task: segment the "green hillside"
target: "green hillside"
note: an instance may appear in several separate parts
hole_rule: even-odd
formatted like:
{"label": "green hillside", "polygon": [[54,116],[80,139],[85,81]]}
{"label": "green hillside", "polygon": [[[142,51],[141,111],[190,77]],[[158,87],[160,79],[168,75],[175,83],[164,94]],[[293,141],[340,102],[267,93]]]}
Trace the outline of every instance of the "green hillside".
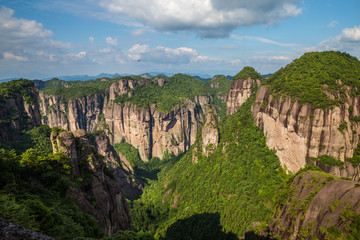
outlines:
{"label": "green hillside", "polygon": [[[342,87],[344,84],[356,88],[353,94],[360,95],[360,61],[356,58],[346,53],[330,51],[328,52],[313,52],[305,53],[303,56],[277,71],[267,79],[264,80],[264,84],[270,85],[273,92],[276,93],[288,95],[299,99],[300,103],[311,103],[313,108],[325,108],[332,105],[336,105],[340,104],[344,101],[343,96],[344,91]],[[330,100],[323,91],[325,90],[338,97],[334,100]]]}
{"label": "green hillside", "polygon": [[238,73],[231,79],[234,80],[245,80],[249,78],[249,77],[255,80],[257,79],[262,80],[263,78],[260,73],[259,73],[253,68],[249,66],[246,66]]}
{"label": "green hillside", "polygon": [[[129,101],[141,108],[152,104],[156,104],[158,110],[164,112],[170,111],[172,107],[184,103],[184,99],[189,99],[194,102],[196,96],[211,96],[213,100],[213,103],[222,104],[221,107],[226,107],[226,104],[221,102],[218,97],[218,93],[221,95],[226,96],[227,92],[230,88],[230,81],[223,76],[219,76],[214,80],[208,82],[200,81],[190,76],[182,74],[178,74],[165,79],[165,83],[162,87],[152,81],[144,85],[138,85],[133,89],[129,90],[133,93],[131,97],[127,95],[119,96],[115,101],[122,104]],[[219,82],[219,88],[212,88],[210,84],[215,82]]]}
{"label": "green hillside", "polygon": [[194,164],[192,160],[192,151],[187,152],[176,164],[172,163],[162,169],[158,176],[158,181],[153,181],[150,186],[146,187],[141,199],[134,201],[132,208],[133,222],[136,230],[151,231],[156,233],[156,237],[167,236],[174,233],[173,227],[176,229],[178,238],[182,234],[192,235],[186,227],[181,228],[180,221],[185,227],[189,221],[198,228],[198,232],[202,230],[201,221],[211,218],[213,226],[220,224],[224,232],[220,233],[218,226],[208,230],[211,234],[229,234],[226,239],[233,239],[231,234],[241,236],[249,225],[256,221],[265,222],[269,220],[273,212],[274,192],[281,188],[288,177],[281,167],[278,159],[274,153],[268,149],[265,143],[265,137],[260,129],[253,124],[251,113],[251,99],[242,106],[240,110],[224,121],[220,126],[220,132],[221,140],[214,154],[208,157],[200,156],[198,164]]}

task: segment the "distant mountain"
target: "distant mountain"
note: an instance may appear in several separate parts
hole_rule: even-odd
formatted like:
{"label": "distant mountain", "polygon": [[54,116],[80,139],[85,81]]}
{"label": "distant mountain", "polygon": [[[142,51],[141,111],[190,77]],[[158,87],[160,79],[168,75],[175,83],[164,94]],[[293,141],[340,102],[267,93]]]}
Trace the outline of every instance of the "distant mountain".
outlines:
{"label": "distant mountain", "polygon": [[[165,77],[170,77],[176,74],[174,73],[162,72],[147,72],[149,73],[131,74],[126,73],[124,74],[115,73],[113,74],[105,73],[101,73],[97,75],[74,75],[52,76],[47,76],[43,74],[37,73],[31,73],[23,75],[18,75],[17,77],[13,77],[4,79],[0,79],[0,83],[2,82],[6,82],[22,78],[32,80],[39,80],[46,81],[55,78],[67,81],[85,81],[93,79],[102,78],[110,78],[122,76],[140,76],[146,78],[150,78],[156,76],[161,75]],[[207,81],[211,80],[213,76],[209,75],[210,74],[192,73],[182,73],[184,74],[192,76],[197,79],[201,81]],[[232,77],[228,75],[227,77],[231,80]]]}

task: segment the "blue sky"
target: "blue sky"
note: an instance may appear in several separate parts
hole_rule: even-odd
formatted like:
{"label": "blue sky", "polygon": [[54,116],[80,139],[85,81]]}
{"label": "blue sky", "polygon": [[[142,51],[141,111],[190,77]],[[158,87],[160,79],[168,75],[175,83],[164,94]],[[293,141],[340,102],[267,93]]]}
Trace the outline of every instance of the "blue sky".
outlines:
{"label": "blue sky", "polygon": [[0,0],[0,79],[19,76],[38,77],[81,74],[96,75],[100,73],[122,73],[137,74],[147,72],[154,72],[220,74],[235,74],[245,66],[252,66],[262,74],[274,72],[299,57],[305,52],[331,50],[345,51],[356,57],[360,58],[360,1],[356,0],[251,0],[102,0]]}

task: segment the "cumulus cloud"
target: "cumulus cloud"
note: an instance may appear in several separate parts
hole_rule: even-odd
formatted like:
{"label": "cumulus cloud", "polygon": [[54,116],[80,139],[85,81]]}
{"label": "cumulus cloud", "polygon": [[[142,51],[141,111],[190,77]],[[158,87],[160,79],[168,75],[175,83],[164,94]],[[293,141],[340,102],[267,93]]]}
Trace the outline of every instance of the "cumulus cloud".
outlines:
{"label": "cumulus cloud", "polygon": [[302,9],[299,6],[299,0],[254,0],[250,1],[244,0],[170,0],[166,1],[160,0],[139,0],[135,1],[119,0],[101,0],[99,4],[104,8],[110,12],[115,13],[125,14],[136,19],[146,25],[161,31],[194,31],[203,38],[215,38],[226,37],[233,29],[243,26],[247,26],[259,24],[263,24],[267,25],[276,23],[290,17],[295,17],[302,13]]}
{"label": "cumulus cloud", "polygon": [[91,36],[88,38],[90,43],[94,43],[94,37]]}
{"label": "cumulus cloud", "polygon": [[36,21],[18,18],[14,17],[14,10],[6,7],[0,7],[0,56],[3,56],[3,60],[14,60],[24,62],[30,62],[30,60],[53,62],[60,58],[55,58],[55,53],[48,53],[52,51],[59,53],[63,52],[63,50],[73,48],[73,44],[68,42],[56,41],[50,38],[55,35],[49,30],[44,28],[42,24]]}
{"label": "cumulus cloud", "polygon": [[113,46],[117,46],[118,45],[118,41],[117,38],[113,38],[109,36],[109,38],[108,36],[105,40],[107,41],[105,42]]}
{"label": "cumulus cloud", "polygon": [[145,44],[144,45],[138,44],[134,44],[128,51],[128,55],[129,59],[136,60],[161,63],[189,63],[193,57],[199,56],[196,50],[188,47],[170,48],[160,46],[153,48]]}
{"label": "cumulus cloud", "polygon": [[29,59],[27,57],[21,56],[16,55],[10,52],[4,52],[3,55],[4,59],[10,60],[23,61],[29,61]]}
{"label": "cumulus cloud", "polygon": [[335,37],[330,38],[319,43],[318,46],[307,48],[303,50],[306,51],[327,50],[360,50],[360,26],[355,26],[352,28],[347,28],[343,29],[341,34]]}
{"label": "cumulus cloud", "polygon": [[84,58],[85,56],[86,58],[87,53],[86,51],[82,51],[80,52],[75,54],[73,53],[68,53],[67,56],[74,60],[79,60]]}
{"label": "cumulus cloud", "polygon": [[1,40],[19,39],[26,38],[41,38],[51,36],[54,34],[51,31],[43,28],[42,24],[37,22],[33,20],[29,20],[12,17],[15,11],[6,7],[2,6],[0,9],[0,36]]}
{"label": "cumulus cloud", "polygon": [[342,40],[347,41],[359,42],[360,40],[360,26],[356,26],[353,28],[346,28],[342,31],[341,38]]}

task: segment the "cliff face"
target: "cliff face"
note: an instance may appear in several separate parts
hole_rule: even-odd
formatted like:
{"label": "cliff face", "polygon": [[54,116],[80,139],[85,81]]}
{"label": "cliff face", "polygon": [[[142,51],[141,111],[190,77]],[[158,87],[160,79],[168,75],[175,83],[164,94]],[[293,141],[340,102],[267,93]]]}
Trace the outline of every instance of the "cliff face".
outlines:
{"label": "cliff face", "polygon": [[[110,158],[105,157],[97,153],[88,136],[85,130],[77,130],[73,133],[70,132],[52,133],[51,138],[53,145],[54,152],[62,152],[71,160],[72,170],[71,176],[74,178],[79,178],[83,179],[84,184],[80,186],[71,186],[67,194],[74,199],[79,208],[84,212],[92,215],[99,224],[105,231],[106,236],[110,236],[119,230],[132,230],[129,208],[123,194],[121,186],[116,180],[106,175],[104,170],[106,163],[115,164],[111,157],[111,152],[105,152]],[[104,149],[104,147],[98,145],[97,149]]]}
{"label": "cliff face", "polygon": [[[319,157],[323,155],[327,155],[332,157],[337,160],[345,162],[343,166],[328,166],[325,170],[339,176],[359,179],[359,167],[355,167],[345,160],[352,157],[359,141],[360,126],[357,121],[352,120],[360,115],[359,101],[359,97],[350,97],[352,90],[346,86],[344,91],[346,98],[345,103],[339,106],[335,106],[324,109],[312,109],[310,104],[300,104],[299,102],[288,97],[273,97],[268,86],[261,86],[258,90],[256,96],[256,102],[253,104],[252,109],[255,124],[261,127],[266,137],[267,144],[271,149],[275,149],[278,156],[282,164],[291,172],[295,172],[309,163],[311,157]],[[334,98],[330,93],[329,98]],[[319,164],[320,167],[325,168]]]}
{"label": "cliff face", "polygon": [[38,96],[38,92],[35,86],[31,87],[28,87],[24,89],[27,93],[29,95],[27,100],[32,102],[30,103],[25,101],[24,97],[19,93],[15,92],[12,97],[5,98],[4,102],[0,102],[0,139],[5,142],[9,142],[18,140],[18,135],[13,133],[15,131],[26,130],[38,125],[41,124],[41,118],[39,108],[39,103],[37,102]]}
{"label": "cliff face", "polygon": [[279,236],[283,239],[321,239],[354,239],[345,237],[346,233],[356,237],[355,227],[354,222],[359,221],[360,208],[359,204],[360,198],[360,189],[355,182],[343,180],[321,172],[309,171],[298,175],[294,178],[287,201],[280,209],[273,222],[269,224],[271,237]]}
{"label": "cliff face", "polygon": [[207,157],[214,152],[218,145],[220,138],[219,130],[218,128],[218,124],[216,120],[216,116],[212,107],[208,106],[206,110],[206,115],[205,122],[201,130],[201,134],[198,134],[199,139],[197,139],[193,152],[193,156],[192,159],[194,163],[197,163],[199,159],[198,159],[200,155],[203,155]]}
{"label": "cliff face", "polygon": [[[159,112],[153,105],[146,108],[139,108],[127,101],[123,106],[114,102],[115,97],[126,94],[132,94],[128,90],[133,88],[138,84],[146,84],[146,82],[137,82],[133,80],[128,80],[122,79],[119,82],[112,84],[105,95],[97,94],[90,96],[66,101],[62,98],[58,96],[45,95],[40,92],[40,108],[44,117],[43,123],[47,123],[50,127],[58,126],[69,131],[73,131],[79,129],[84,129],[90,132],[99,129],[104,129],[106,130],[112,144],[125,141],[139,149],[140,157],[145,161],[153,157],[157,157],[162,158],[165,151],[168,151],[177,154],[182,151],[186,151],[194,143],[197,131],[203,120],[201,116],[202,106],[206,105],[206,99],[199,97],[198,100],[199,104],[187,100],[180,106],[173,108],[170,112],[166,113]],[[160,78],[156,80],[160,86],[164,84],[164,80]]]}
{"label": "cliff face", "polygon": [[227,116],[231,115],[236,112],[247,99],[251,96],[252,92],[252,88],[261,84],[261,80],[254,80],[249,77],[248,79],[244,80],[234,80],[231,82],[231,86],[230,90],[227,95],[226,99],[227,105]]}

